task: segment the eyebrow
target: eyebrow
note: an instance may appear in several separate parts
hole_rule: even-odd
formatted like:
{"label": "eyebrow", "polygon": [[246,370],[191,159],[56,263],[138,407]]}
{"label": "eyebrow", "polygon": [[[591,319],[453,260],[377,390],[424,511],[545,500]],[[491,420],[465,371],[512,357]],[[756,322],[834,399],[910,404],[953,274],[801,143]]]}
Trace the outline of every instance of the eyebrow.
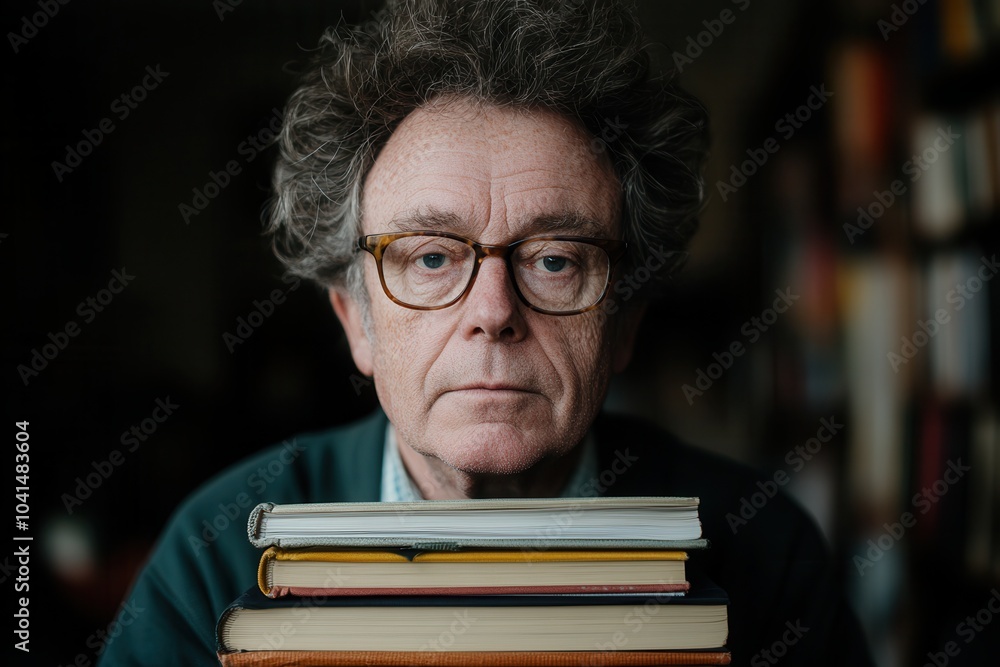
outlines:
{"label": "eyebrow", "polygon": [[420,230],[463,232],[471,231],[465,221],[458,215],[440,210],[432,207],[416,210],[406,211],[396,215],[390,220],[389,225],[401,232]]}
{"label": "eyebrow", "polygon": [[[536,216],[516,225],[515,228],[527,230],[527,236],[547,234],[565,234],[605,238],[615,236],[612,232],[595,219],[577,212],[565,212]],[[465,235],[472,234],[472,227],[467,220],[455,214],[432,207],[406,211],[394,216],[389,225],[399,231],[413,231],[418,230],[445,231]]]}

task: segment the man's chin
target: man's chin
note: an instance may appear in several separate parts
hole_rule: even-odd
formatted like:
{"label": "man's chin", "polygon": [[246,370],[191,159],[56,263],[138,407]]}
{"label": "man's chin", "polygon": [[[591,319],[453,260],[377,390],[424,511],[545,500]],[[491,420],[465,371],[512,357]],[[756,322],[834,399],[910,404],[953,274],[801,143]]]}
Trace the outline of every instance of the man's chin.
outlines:
{"label": "man's chin", "polygon": [[537,392],[499,389],[469,389],[449,391],[436,398],[429,417],[450,425],[470,425],[496,423],[522,424],[545,423],[552,418],[553,403],[545,396]]}
{"label": "man's chin", "polygon": [[467,474],[486,475],[515,475],[525,472],[548,456],[562,454],[561,448],[546,428],[543,433],[512,422],[487,422],[489,423],[468,424],[453,428],[446,428],[434,432],[435,441],[428,444],[426,454],[432,455],[451,467]]}

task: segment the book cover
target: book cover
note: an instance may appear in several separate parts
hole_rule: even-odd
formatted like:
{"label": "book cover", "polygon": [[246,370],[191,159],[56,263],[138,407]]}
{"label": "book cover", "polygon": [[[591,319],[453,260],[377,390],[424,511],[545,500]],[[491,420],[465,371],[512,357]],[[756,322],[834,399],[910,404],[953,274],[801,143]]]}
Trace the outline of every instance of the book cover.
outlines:
{"label": "book cover", "polygon": [[587,549],[642,548],[688,550],[705,548],[708,544],[702,537],[697,498],[635,497],[615,498],[500,499],[403,502],[331,503],[277,505],[264,502],[253,509],[248,520],[248,538],[258,548],[277,546],[288,548],[322,546],[336,547],[411,548],[419,550],[457,550],[461,548],[561,548]]}
{"label": "book cover", "polygon": [[270,546],[262,555],[258,569],[258,584],[262,592],[271,597],[286,595],[448,595],[599,593],[682,593],[688,590],[684,565],[686,552],[655,550],[466,550],[455,552],[411,552],[387,550],[284,549]]}

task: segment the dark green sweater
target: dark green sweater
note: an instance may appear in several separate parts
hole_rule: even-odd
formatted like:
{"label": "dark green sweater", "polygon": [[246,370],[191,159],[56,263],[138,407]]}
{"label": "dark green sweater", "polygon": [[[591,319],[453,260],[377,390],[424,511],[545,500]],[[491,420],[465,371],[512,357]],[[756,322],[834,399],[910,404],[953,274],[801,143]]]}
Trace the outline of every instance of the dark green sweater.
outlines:
{"label": "dark green sweater", "polygon": [[[844,602],[835,567],[815,526],[801,509],[779,492],[743,524],[732,521],[740,515],[742,498],[750,499],[766,481],[740,465],[683,445],[655,426],[630,418],[602,414],[595,424],[601,472],[586,495],[630,496],[647,495],[698,496],[704,536],[712,543],[708,550],[692,553],[691,560],[730,595],[730,642],[734,665],[769,665],[779,661],[771,646],[782,643],[780,665],[851,665],[857,667],[871,664],[864,638]],[[119,619],[121,632],[106,644],[100,665],[216,665],[215,622],[225,607],[255,582],[260,552],[249,544],[245,531],[249,511],[259,502],[289,503],[379,500],[386,416],[380,411],[362,421],[324,433],[298,437],[264,451],[224,471],[187,499],[174,515],[130,593]]]}

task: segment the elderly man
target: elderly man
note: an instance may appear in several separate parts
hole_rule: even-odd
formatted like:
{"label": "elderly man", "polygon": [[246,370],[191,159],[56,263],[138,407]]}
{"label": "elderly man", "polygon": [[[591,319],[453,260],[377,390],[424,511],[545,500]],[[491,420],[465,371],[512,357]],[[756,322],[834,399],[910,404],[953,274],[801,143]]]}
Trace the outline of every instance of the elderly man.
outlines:
{"label": "elderly man", "polygon": [[[739,511],[739,499],[758,490],[753,474],[681,444],[649,424],[600,414],[611,374],[626,366],[649,287],[625,302],[608,305],[615,280],[658,266],[661,279],[673,268],[693,230],[702,195],[700,165],[705,149],[706,119],[703,107],[669,81],[651,76],[635,17],[616,3],[497,0],[474,1],[397,1],[366,29],[330,31],[285,114],[272,218],[277,250],[292,273],[325,285],[359,370],[373,377],[383,411],[348,427],[298,439],[246,461],[206,485],[178,510],[128,599],[128,626],[107,646],[105,664],[208,664],[215,661],[214,623],[225,606],[253,582],[258,555],[240,527],[251,504],[530,496],[669,495],[701,496],[704,531],[713,547],[695,558],[731,596],[729,645],[736,664],[770,664],[772,646],[784,642],[783,664],[869,664],[864,641],[843,603],[820,537],[801,511],[779,495],[750,524],[731,531],[724,515]],[[248,481],[276,460],[282,469],[257,485]]]}

